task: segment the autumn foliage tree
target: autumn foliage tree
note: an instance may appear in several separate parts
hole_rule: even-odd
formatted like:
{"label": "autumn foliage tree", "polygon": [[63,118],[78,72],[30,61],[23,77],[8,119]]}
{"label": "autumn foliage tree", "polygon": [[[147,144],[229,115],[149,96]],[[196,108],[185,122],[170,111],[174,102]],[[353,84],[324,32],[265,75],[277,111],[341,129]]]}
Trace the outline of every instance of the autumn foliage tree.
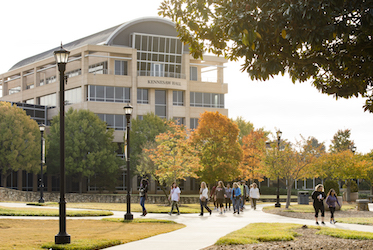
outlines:
{"label": "autumn foliage tree", "polygon": [[241,177],[242,179],[246,179],[257,180],[262,181],[264,176],[262,169],[262,161],[265,154],[265,144],[266,138],[265,134],[263,130],[252,130],[249,134],[243,137],[242,142],[243,157],[240,165]]}
{"label": "autumn foliage tree", "polygon": [[282,145],[278,149],[277,142],[272,143],[271,147],[267,152],[264,163],[263,173],[270,178],[275,178],[286,179],[287,192],[286,209],[290,206],[291,191],[295,180],[305,178],[310,178],[315,176],[315,169],[313,164],[317,158],[322,154],[323,145],[320,145],[316,148],[314,147],[312,138],[305,140],[303,137],[302,140],[293,145],[282,141]]}
{"label": "autumn foliage tree", "polygon": [[325,178],[328,177],[338,180],[338,179],[345,180],[347,185],[346,200],[350,202],[350,188],[352,179],[366,178],[368,171],[371,167],[371,162],[367,159],[356,153],[356,155],[349,150],[345,150],[335,153],[331,153],[323,155],[318,161],[319,172],[321,173],[321,177]]}
{"label": "autumn foliage tree", "polygon": [[183,126],[172,123],[169,123],[169,130],[156,136],[155,141],[158,146],[143,150],[147,153],[148,157],[152,162],[148,162],[148,164],[153,164],[153,169],[152,174],[159,183],[171,186],[172,182],[179,180],[185,180],[186,177],[198,178],[196,172],[200,170],[200,167],[198,155],[198,151],[196,147],[192,146],[190,138],[188,138],[190,131]]}
{"label": "autumn foliage tree", "polygon": [[242,149],[238,141],[239,130],[236,124],[227,117],[217,112],[210,112],[206,111],[200,116],[198,128],[192,133],[191,138],[195,146],[200,148],[199,156],[202,167],[198,174],[200,178],[210,184],[212,184],[219,180],[226,181],[230,181],[238,177],[241,173],[239,167],[242,157]]}

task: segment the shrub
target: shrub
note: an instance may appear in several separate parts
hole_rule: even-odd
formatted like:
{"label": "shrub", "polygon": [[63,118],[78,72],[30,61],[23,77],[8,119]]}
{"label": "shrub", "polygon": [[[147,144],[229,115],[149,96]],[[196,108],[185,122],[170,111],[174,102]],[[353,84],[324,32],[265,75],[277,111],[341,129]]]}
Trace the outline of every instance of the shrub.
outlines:
{"label": "shrub", "polygon": [[[358,192],[358,186],[356,182],[351,180],[350,183],[350,191],[353,192]],[[345,184],[344,183],[343,188],[347,188],[347,185]]]}
{"label": "shrub", "polygon": [[337,195],[340,195],[340,191],[338,182],[335,180],[326,180],[324,183],[324,189],[326,194],[328,193],[330,189],[334,189]]}

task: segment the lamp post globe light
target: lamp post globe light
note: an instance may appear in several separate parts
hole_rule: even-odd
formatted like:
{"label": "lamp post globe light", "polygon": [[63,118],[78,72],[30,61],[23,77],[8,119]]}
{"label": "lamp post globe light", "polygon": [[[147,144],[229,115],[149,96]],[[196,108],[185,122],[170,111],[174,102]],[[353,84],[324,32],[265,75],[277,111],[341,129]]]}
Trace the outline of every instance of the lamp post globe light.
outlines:
{"label": "lamp post globe light", "polygon": [[40,190],[40,196],[39,203],[44,203],[43,193],[44,189],[43,172],[43,165],[45,162],[45,141],[43,136],[45,129],[45,125],[40,123],[39,128],[41,135],[41,176],[39,184]]}
{"label": "lamp post globe light", "polygon": [[129,104],[127,104],[124,108],[124,112],[126,116],[126,121],[127,125],[126,130],[126,140],[125,142],[126,148],[125,152],[127,167],[126,185],[127,191],[127,202],[126,200],[127,207],[127,211],[124,217],[125,220],[133,220],[133,216],[131,213],[131,196],[130,191],[131,187],[130,162],[130,121],[133,109],[133,107]]}
{"label": "lamp post globe light", "polygon": [[[281,205],[279,199],[279,176],[278,174],[277,181],[277,195],[275,207],[281,207]],[[280,144],[282,133],[279,129],[276,133],[277,134],[277,138],[278,154],[280,151]]]}
{"label": "lamp post globe light", "polygon": [[62,43],[59,50],[53,51],[60,75],[60,94],[59,98],[60,112],[60,190],[59,213],[59,233],[55,237],[55,244],[67,244],[71,242],[70,236],[66,231],[66,212],[65,189],[65,126],[65,117],[64,98],[65,100],[64,85],[65,77],[64,75],[70,52],[64,49],[63,50]]}

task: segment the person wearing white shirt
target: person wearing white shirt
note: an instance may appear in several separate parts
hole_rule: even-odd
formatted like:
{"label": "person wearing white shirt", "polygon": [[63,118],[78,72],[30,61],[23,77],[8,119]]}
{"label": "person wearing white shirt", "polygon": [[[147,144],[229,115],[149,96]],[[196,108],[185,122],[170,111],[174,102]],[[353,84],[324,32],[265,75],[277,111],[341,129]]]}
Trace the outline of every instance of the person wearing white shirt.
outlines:
{"label": "person wearing white shirt", "polygon": [[201,212],[199,216],[203,216],[203,208],[205,208],[210,214],[210,216],[212,212],[211,209],[207,206],[208,196],[208,190],[207,186],[205,182],[201,182],[200,195],[200,200]]}
{"label": "person wearing white shirt", "polygon": [[178,203],[180,199],[180,193],[181,193],[180,189],[177,185],[176,182],[173,182],[171,188],[169,199],[170,199],[172,204],[171,208],[171,212],[170,210],[169,215],[172,215],[173,210],[176,205],[177,212],[177,215],[181,215],[180,214]]}
{"label": "person wearing white shirt", "polygon": [[260,197],[259,188],[258,190],[257,185],[258,184],[254,183],[252,184],[252,188],[250,188],[250,197],[252,200],[254,210],[256,210],[256,203],[257,201]]}

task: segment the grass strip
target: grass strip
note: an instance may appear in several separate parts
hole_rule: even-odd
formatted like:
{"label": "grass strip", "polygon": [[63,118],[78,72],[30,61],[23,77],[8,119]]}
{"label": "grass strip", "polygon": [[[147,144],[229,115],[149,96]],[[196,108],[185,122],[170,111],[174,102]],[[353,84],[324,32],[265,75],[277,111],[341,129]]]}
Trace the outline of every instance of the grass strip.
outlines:
{"label": "grass strip", "polygon": [[[101,210],[122,211],[126,211],[126,203],[67,203],[67,208],[93,209]],[[148,213],[166,213],[170,212],[171,208],[169,205],[163,204],[145,204]],[[179,204],[180,213],[186,214],[191,213],[200,213],[200,204]],[[142,208],[141,208],[140,204],[136,203],[131,203],[131,212],[142,212]],[[176,209],[173,210],[176,212]]]}
{"label": "grass strip", "polygon": [[[273,206],[269,206],[263,207],[263,211],[270,210],[276,210],[284,212],[303,213],[315,213],[313,206],[313,205],[309,204],[311,205],[290,205],[289,208],[281,207],[283,208],[277,208]],[[356,205],[348,204],[347,205],[343,205],[341,210],[343,211],[354,210],[356,207]],[[336,211],[336,214],[338,214],[338,211]]]}
{"label": "grass strip", "polygon": [[219,239],[215,244],[218,245],[237,245],[250,244],[262,242],[275,241],[288,241],[293,240],[298,234],[292,230],[302,226],[298,224],[270,223],[252,223],[241,229],[233,232]]}
{"label": "grass strip", "polygon": [[342,223],[354,224],[367,225],[373,225],[373,218],[371,217],[351,217],[347,218],[340,218],[336,219],[337,222]]}
{"label": "grass strip", "polygon": [[319,231],[315,234],[324,235],[326,235],[339,238],[347,239],[366,240],[373,240],[373,233],[369,232],[355,231],[351,230],[339,229],[324,227],[318,227]]}
{"label": "grass strip", "polygon": [[[59,211],[58,209],[54,209],[32,208],[11,208],[1,207],[0,205],[0,216],[50,216],[52,217],[59,216]],[[66,215],[69,217],[77,217],[98,216],[108,216],[113,215],[113,213],[109,211],[105,211],[99,210],[95,211],[81,210],[67,210]]]}
{"label": "grass strip", "polygon": [[57,250],[85,250],[102,249],[114,246],[119,245],[122,243],[120,240],[104,240],[106,239],[101,240],[89,239],[90,240],[84,239],[86,240],[78,240],[70,244],[66,244],[64,245],[51,243],[43,244],[41,248]]}

